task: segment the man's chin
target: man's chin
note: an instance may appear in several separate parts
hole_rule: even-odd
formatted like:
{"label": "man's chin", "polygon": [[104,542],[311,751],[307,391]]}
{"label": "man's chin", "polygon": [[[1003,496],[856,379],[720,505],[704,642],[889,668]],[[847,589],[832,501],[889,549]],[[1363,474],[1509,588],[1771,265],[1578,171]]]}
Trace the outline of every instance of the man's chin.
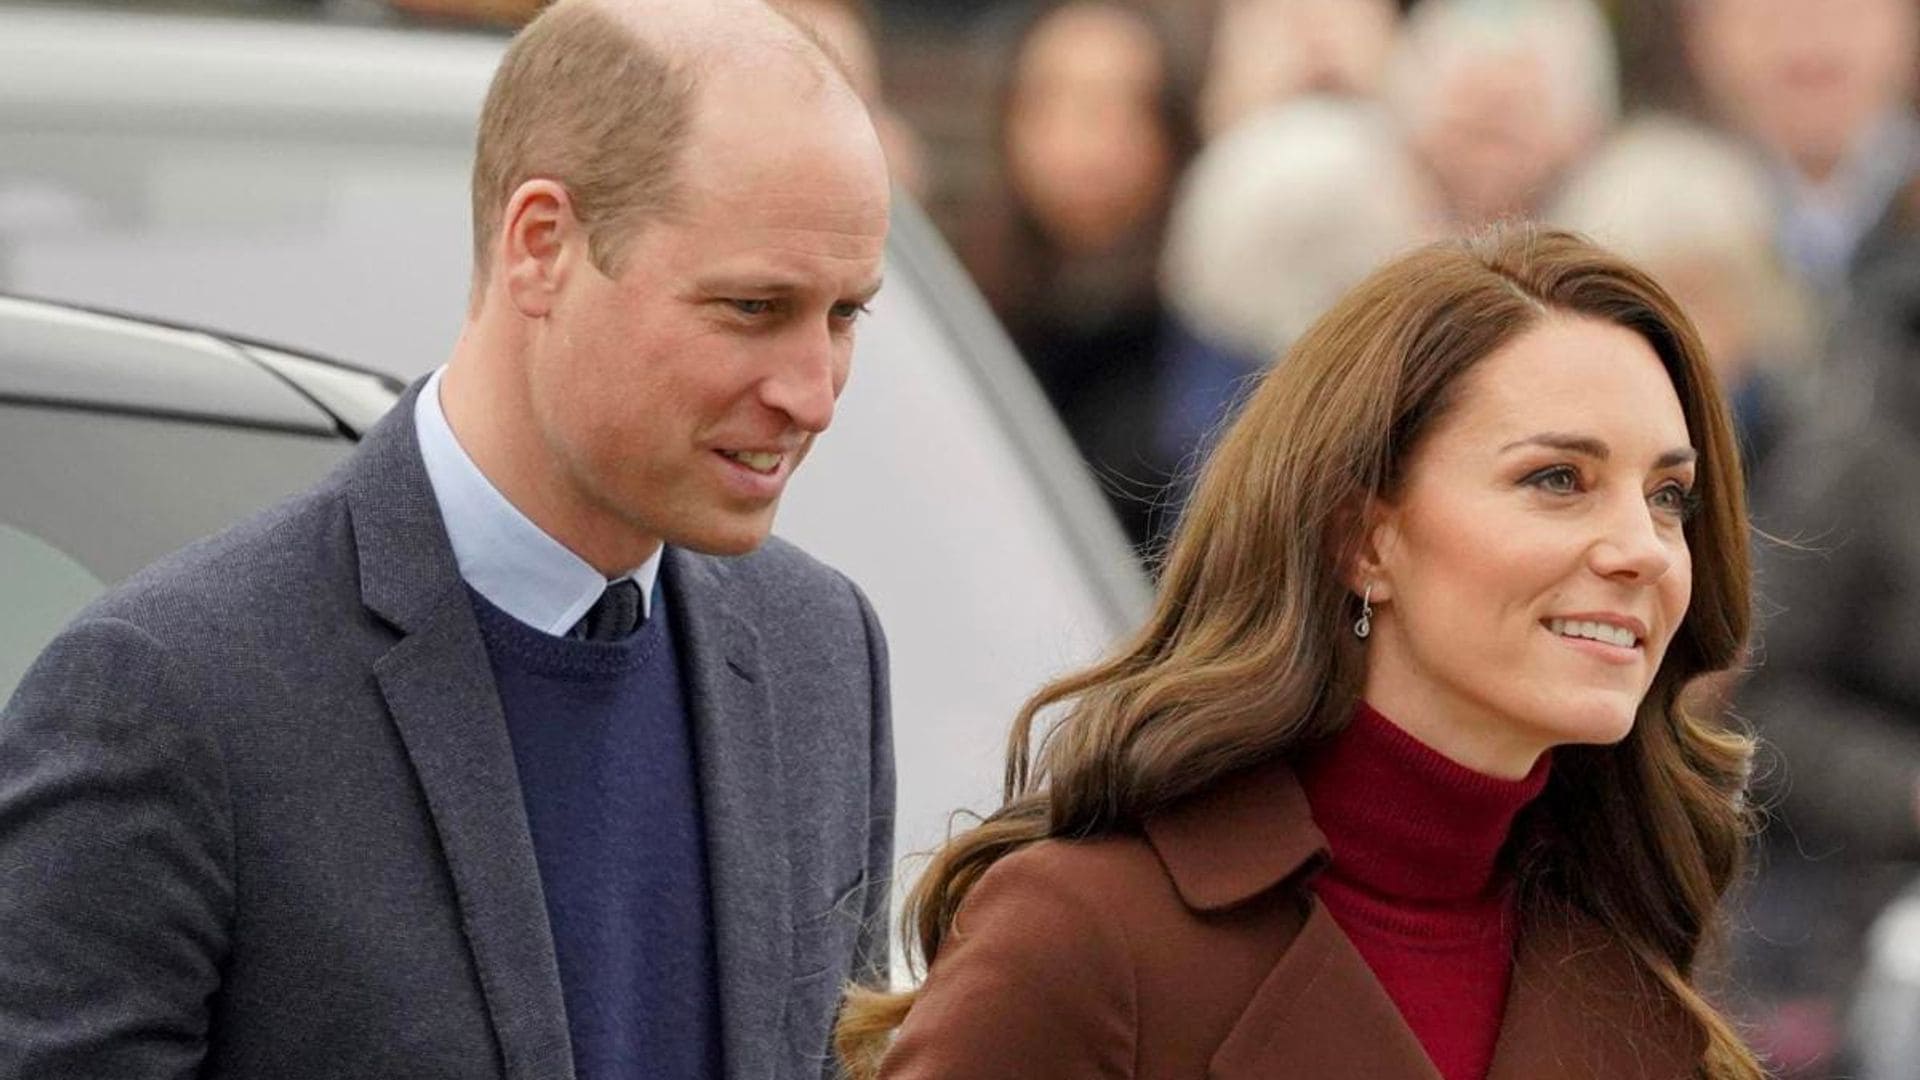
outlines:
{"label": "man's chin", "polygon": [[762,546],[771,535],[772,517],[770,513],[761,520],[715,523],[709,527],[688,529],[669,536],[667,542],[681,549],[708,555],[727,557],[750,554]]}

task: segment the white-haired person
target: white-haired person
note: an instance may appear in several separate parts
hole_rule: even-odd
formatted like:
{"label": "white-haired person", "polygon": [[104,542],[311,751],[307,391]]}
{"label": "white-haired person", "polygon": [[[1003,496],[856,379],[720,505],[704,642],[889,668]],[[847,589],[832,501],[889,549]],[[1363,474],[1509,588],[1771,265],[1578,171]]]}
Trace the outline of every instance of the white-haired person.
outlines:
{"label": "white-haired person", "polygon": [[1409,142],[1438,185],[1450,215],[1465,229],[1504,217],[1535,216],[1551,200],[1566,172],[1599,142],[1619,113],[1618,65],[1611,29],[1593,0],[1425,0],[1412,10],[1389,74],[1387,96]]}
{"label": "white-haired person", "polygon": [[[1202,452],[1258,371],[1278,359],[1317,317],[1382,261],[1436,231],[1438,201],[1379,106],[1349,98],[1309,96],[1263,109],[1208,145],[1193,163],[1174,201],[1162,267],[1162,289],[1179,330],[1176,342],[1168,349],[1156,439],[1163,460],[1192,462]],[[1175,499],[1184,498],[1188,469],[1183,470]]]}
{"label": "white-haired person", "polygon": [[1581,231],[1640,263],[1676,295],[1694,322],[1729,399],[1749,473],[1758,468],[1778,440],[1787,414],[1805,396],[1815,332],[1811,303],[1802,280],[1789,268],[1775,241],[1768,179],[1763,165],[1749,149],[1717,131],[1672,116],[1652,115],[1626,123],[1568,180],[1549,214],[1557,224]]}

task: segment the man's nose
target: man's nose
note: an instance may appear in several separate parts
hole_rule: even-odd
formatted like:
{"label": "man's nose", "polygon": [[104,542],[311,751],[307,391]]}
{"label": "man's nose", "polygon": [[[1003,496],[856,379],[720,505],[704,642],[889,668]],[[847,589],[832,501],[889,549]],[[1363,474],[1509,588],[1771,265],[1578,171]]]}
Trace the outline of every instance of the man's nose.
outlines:
{"label": "man's nose", "polygon": [[778,369],[763,382],[762,397],[766,405],[787,415],[795,427],[810,433],[821,433],[830,425],[839,391],[843,382],[846,363],[845,345],[836,341],[829,331],[805,333],[793,342],[778,361]]}

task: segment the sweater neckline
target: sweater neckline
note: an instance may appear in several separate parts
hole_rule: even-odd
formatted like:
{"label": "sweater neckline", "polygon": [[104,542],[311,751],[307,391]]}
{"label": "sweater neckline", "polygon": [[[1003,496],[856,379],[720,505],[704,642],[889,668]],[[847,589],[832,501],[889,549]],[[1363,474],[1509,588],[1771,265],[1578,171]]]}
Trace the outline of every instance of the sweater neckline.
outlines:
{"label": "sweater neckline", "polygon": [[498,606],[469,584],[467,590],[482,637],[496,662],[509,657],[518,667],[535,674],[579,680],[590,680],[622,677],[642,667],[656,654],[666,635],[665,614],[659,605],[632,633],[612,642],[591,641],[548,634],[521,621]]}
{"label": "sweater neckline", "polygon": [[1513,781],[1483,774],[1449,760],[1362,701],[1345,730],[1307,755],[1298,773],[1315,821],[1326,837],[1331,860],[1329,872],[1377,897],[1424,904],[1446,904],[1484,898],[1500,890],[1499,860],[1517,815],[1545,789],[1550,755],[1544,753],[1527,776]]}

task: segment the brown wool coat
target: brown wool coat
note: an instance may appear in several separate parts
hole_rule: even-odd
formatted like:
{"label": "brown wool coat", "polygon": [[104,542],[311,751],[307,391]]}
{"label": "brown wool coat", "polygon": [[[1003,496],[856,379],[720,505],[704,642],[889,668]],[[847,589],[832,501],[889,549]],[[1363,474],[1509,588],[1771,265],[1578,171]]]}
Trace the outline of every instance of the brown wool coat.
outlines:
{"label": "brown wool coat", "polygon": [[[1359,954],[1306,885],[1326,845],[1291,770],[1276,763],[1235,776],[1149,822],[1143,835],[1038,843],[997,862],[970,893],[881,1071],[886,1080],[1096,1078],[1259,1080],[1439,1080],[1438,1073]],[[1522,936],[1490,1080],[1681,1080],[1694,1075],[1703,1045],[1678,1005],[1634,969],[1625,951],[1593,923],[1572,917],[1529,927]]]}

